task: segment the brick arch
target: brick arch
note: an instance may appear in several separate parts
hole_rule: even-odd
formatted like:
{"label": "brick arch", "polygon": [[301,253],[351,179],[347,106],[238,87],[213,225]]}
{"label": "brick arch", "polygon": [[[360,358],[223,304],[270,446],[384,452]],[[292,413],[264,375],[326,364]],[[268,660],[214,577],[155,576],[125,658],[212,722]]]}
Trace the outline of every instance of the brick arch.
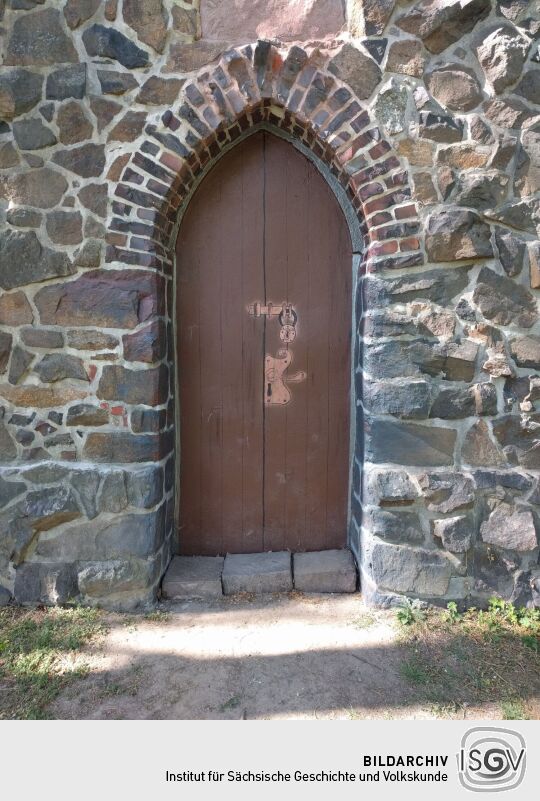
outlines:
{"label": "brick arch", "polygon": [[171,274],[171,243],[178,215],[206,171],[222,153],[256,127],[269,126],[299,143],[324,165],[344,191],[358,220],[362,241],[362,273],[410,267],[424,263],[417,209],[411,198],[409,175],[374,121],[367,105],[356,98],[353,91],[330,71],[317,49],[310,54],[296,45],[284,51],[264,40],[226,52],[215,66],[206,67],[184,85],[177,105],[146,125],[144,141],[130,158],[114,191],[113,214],[108,236],[107,261],[153,268]]}
{"label": "brick arch", "polygon": [[[204,69],[184,85],[176,106],[146,124],[144,141],[130,157],[114,192],[106,258],[111,265],[148,268],[156,272],[154,309],[164,309],[169,326],[166,366],[172,373],[174,348],[171,322],[174,318],[172,285],[174,248],[178,222],[200,180],[225,152],[261,126],[290,140],[313,160],[327,179],[342,205],[345,196],[350,229],[356,230],[353,246],[359,276],[414,267],[424,263],[422,240],[416,206],[411,199],[408,173],[372,118],[370,109],[321,62],[318,50],[310,54],[295,45],[285,52],[264,41],[226,52],[217,64]],[[363,448],[363,408],[355,403],[351,421],[354,427],[351,484],[359,488]],[[351,492],[351,544],[357,551],[361,517],[359,497]],[[159,455],[164,458],[173,448],[172,425],[173,415],[170,410],[160,436]],[[361,357],[358,339],[353,348],[355,367]],[[355,305],[357,319],[362,312],[359,296]],[[359,385],[352,388],[355,401],[360,392]]]}

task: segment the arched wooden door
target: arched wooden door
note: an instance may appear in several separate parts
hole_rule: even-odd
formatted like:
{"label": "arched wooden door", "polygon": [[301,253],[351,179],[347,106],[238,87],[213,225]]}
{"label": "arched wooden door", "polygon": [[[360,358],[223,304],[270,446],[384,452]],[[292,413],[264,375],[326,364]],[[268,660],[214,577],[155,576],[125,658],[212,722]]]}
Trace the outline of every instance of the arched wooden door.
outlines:
{"label": "arched wooden door", "polygon": [[351,241],[345,218],[332,192],[313,164],[288,143],[270,134],[260,132],[249,137],[220,160],[198,188],[184,216],[177,242],[177,346],[180,406],[180,549],[183,554],[211,555],[283,550],[304,551],[341,547],[346,543],[350,427]]}

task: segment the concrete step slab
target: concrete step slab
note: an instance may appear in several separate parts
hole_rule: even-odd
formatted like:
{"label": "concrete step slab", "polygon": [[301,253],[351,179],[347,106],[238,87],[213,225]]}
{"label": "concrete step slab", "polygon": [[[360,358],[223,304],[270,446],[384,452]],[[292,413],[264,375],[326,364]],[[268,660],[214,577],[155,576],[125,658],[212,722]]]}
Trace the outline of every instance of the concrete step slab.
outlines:
{"label": "concrete step slab", "polygon": [[225,559],[225,563],[222,576],[223,590],[226,595],[233,594],[238,592],[261,593],[283,592],[292,590],[291,554],[287,551],[249,554],[228,554]]}
{"label": "concrete step slab", "polygon": [[293,557],[293,565],[294,585],[295,589],[305,592],[338,593],[350,593],[356,591],[357,581],[357,576],[354,558],[350,550],[346,549],[304,553],[296,553]]}
{"label": "concrete step slab", "polygon": [[221,579],[224,563],[224,557],[188,556],[176,556],[172,560],[163,580],[162,587],[162,593],[165,598],[172,599],[203,598],[222,597],[222,584]]}

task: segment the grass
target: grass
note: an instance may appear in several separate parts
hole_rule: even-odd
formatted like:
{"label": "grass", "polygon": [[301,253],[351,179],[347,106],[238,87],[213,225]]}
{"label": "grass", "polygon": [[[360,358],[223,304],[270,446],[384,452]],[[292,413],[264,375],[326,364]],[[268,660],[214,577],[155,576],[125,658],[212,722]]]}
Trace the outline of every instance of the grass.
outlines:
{"label": "grass", "polygon": [[487,610],[470,609],[462,614],[453,602],[449,603],[446,610],[423,610],[418,614],[413,602],[396,614],[400,629],[399,640],[406,653],[400,668],[401,674],[410,685],[416,699],[429,703],[432,709],[459,710],[477,704],[495,702],[500,705],[501,717],[508,720],[527,719],[527,697],[538,697],[540,690],[540,611],[521,608],[497,598],[491,598]]}
{"label": "grass", "polygon": [[85,645],[104,631],[101,614],[98,610],[79,607],[67,609],[59,608],[27,610],[13,607],[0,610],[0,719],[44,719],[48,717],[47,708],[66,685],[87,675],[88,669],[80,652]]}

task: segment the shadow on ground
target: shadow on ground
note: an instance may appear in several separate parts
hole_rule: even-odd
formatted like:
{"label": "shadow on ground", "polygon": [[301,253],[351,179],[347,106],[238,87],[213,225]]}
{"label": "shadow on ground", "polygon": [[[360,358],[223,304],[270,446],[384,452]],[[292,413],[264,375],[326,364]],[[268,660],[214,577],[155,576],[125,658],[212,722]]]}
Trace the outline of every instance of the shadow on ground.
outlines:
{"label": "shadow on ground", "polygon": [[[462,637],[448,637],[448,660],[436,675],[415,666],[415,642],[404,645],[393,612],[368,609],[359,596],[306,596],[296,595],[222,599],[216,601],[163,605],[160,612],[149,615],[109,615],[109,634],[87,654],[91,669],[87,678],[62,692],[49,711],[57,718],[128,719],[421,718],[441,717],[502,718],[500,703],[509,697],[506,685],[497,693],[497,675],[489,675],[490,665],[464,664],[471,691],[462,686],[463,660],[469,659]],[[519,688],[520,703],[525,703],[527,717],[539,717],[540,677],[538,672]],[[475,682],[488,682],[489,692],[474,693]]]}

